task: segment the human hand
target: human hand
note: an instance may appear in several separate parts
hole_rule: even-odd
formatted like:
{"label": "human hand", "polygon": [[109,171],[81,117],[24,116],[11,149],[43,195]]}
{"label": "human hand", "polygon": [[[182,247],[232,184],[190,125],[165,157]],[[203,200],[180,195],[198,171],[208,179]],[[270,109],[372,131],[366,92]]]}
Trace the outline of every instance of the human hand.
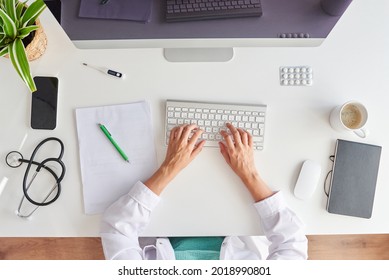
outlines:
{"label": "human hand", "polygon": [[190,125],[185,125],[176,127],[171,130],[170,135],[169,142],[165,159],[161,166],[145,183],[152,191],[159,195],[171,180],[195,158],[201,151],[205,143],[205,139],[197,143],[197,142],[203,131],[199,129],[196,125],[192,124]]}
{"label": "human hand", "polygon": [[226,125],[232,134],[227,133],[227,131],[223,130],[220,132],[224,139],[226,143],[220,142],[219,143],[220,150],[223,156],[227,163],[236,174],[244,181],[249,177],[257,173],[254,161],[253,148],[253,140],[251,134],[244,130],[240,128],[235,128],[232,124],[228,123]]}
{"label": "human hand", "polygon": [[170,173],[175,176],[175,175],[189,164],[200,152],[205,143],[205,140],[203,140],[197,144],[197,142],[203,131],[196,126],[198,125],[190,124],[176,127],[171,130],[167,152],[165,159],[162,165],[163,166],[168,169]]}
{"label": "human hand", "polygon": [[231,168],[240,178],[249,190],[255,201],[260,201],[272,195],[273,193],[264,182],[259,175],[255,166],[252,135],[246,131],[240,128],[235,128],[232,124],[228,123],[226,125],[230,131],[231,135],[224,130],[220,132],[226,143],[219,142],[220,151],[227,163]]}

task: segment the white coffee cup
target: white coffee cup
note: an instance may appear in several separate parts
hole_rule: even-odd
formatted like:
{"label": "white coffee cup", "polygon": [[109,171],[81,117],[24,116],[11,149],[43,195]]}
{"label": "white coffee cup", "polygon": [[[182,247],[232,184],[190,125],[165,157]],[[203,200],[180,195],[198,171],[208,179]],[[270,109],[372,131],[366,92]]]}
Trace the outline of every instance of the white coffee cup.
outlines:
{"label": "white coffee cup", "polygon": [[332,127],[336,130],[341,132],[350,131],[354,132],[357,135],[362,138],[368,137],[368,130],[364,126],[366,125],[368,118],[368,114],[367,110],[365,106],[359,102],[355,101],[350,101],[340,106],[335,107],[331,112],[330,117],[330,123]]}

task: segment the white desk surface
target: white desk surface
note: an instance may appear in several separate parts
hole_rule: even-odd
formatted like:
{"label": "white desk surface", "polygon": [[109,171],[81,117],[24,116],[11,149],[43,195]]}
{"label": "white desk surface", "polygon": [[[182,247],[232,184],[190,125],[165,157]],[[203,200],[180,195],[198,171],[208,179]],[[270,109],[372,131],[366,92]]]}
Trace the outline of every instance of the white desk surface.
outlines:
{"label": "white desk surface", "polygon": [[[307,234],[372,233],[389,233],[388,213],[389,209],[389,153],[387,147],[389,143],[389,132],[387,128],[389,97],[389,35],[389,3],[385,0],[366,1],[355,0],[321,46],[313,48],[236,48],[233,60],[226,63],[170,63],[164,60],[161,49],[77,50],[47,10],[40,16],[48,37],[49,46],[43,57],[32,63],[33,75],[56,75],[60,80],[57,128],[51,132],[30,129],[30,95],[7,59],[0,58],[0,128],[0,181],[6,176],[9,180],[0,198],[0,236],[98,236],[100,215],[84,215],[75,116],[75,108],[80,107],[124,103],[146,99],[151,103],[158,161],[162,162],[166,149],[163,144],[164,122],[164,100],[177,99],[254,103],[268,104],[264,151],[255,153],[256,164],[264,179],[275,189],[282,190],[289,206],[305,221]],[[251,204],[252,200],[236,176],[230,171],[217,149],[204,149],[195,161],[176,178],[162,195],[162,201],[153,214],[151,222],[144,235],[207,235],[260,234],[260,227],[253,221],[256,217]],[[383,146],[372,219],[364,219],[330,214],[325,210],[326,197],[323,191],[324,178],[332,165],[328,158],[333,153],[335,142],[338,138],[375,144]],[[4,157],[10,150],[18,150],[27,134],[26,140],[20,151],[28,157],[37,143],[48,136],[57,136],[63,140],[66,147],[64,159],[67,169],[62,194],[57,202],[36,212],[30,221],[21,219],[14,215],[22,193],[21,184],[25,168],[12,169],[5,165]],[[361,139],[351,133],[338,133],[330,127],[328,119],[332,108],[349,100],[358,100],[366,105],[369,111],[368,127],[371,135],[366,139]],[[309,201],[300,201],[293,196],[293,189],[301,163],[307,159],[312,159],[320,163],[323,170],[318,187]],[[278,68],[286,65],[310,65],[314,72],[314,85],[310,87],[283,87],[279,85]],[[112,78],[82,66],[82,62],[107,66],[127,74],[125,81]]]}

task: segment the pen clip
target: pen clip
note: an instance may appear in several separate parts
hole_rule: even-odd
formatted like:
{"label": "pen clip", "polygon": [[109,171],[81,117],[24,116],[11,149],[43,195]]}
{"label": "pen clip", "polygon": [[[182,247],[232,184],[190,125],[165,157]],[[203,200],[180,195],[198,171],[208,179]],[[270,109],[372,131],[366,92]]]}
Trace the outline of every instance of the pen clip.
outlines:
{"label": "pen clip", "polygon": [[100,3],[100,5],[104,5],[110,0],[101,0]]}

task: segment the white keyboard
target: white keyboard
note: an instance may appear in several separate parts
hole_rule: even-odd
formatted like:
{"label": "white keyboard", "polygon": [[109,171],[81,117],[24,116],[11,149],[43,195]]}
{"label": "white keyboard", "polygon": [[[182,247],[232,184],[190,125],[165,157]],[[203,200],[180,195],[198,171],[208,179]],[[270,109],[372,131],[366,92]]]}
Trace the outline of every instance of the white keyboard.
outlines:
{"label": "white keyboard", "polygon": [[249,132],[253,136],[254,150],[263,150],[266,109],[266,105],[258,105],[254,104],[250,105],[235,104],[210,103],[189,101],[167,100],[166,105],[165,143],[168,145],[171,128],[185,124],[195,124],[204,131],[200,139],[206,140],[205,146],[212,147],[218,147],[218,142],[223,140],[219,130],[228,130],[225,125],[229,122],[234,126],[241,128]]}

